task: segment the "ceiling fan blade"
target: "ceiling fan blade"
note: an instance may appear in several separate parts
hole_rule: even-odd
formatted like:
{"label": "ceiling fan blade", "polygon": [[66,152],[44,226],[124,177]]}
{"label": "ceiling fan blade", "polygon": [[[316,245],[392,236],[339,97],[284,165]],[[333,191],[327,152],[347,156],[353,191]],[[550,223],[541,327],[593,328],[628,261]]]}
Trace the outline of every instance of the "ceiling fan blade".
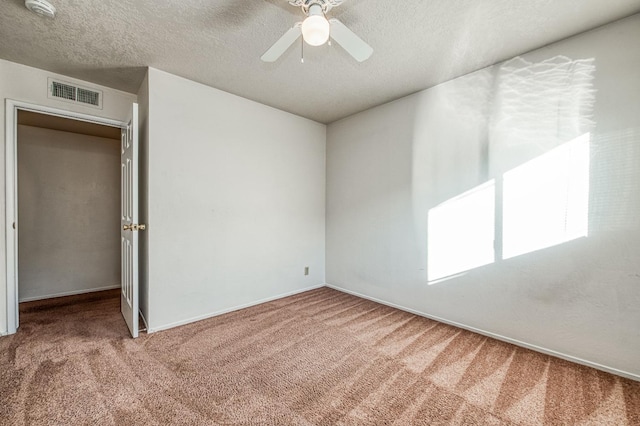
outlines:
{"label": "ceiling fan blade", "polygon": [[339,44],[352,56],[359,62],[362,62],[369,58],[373,52],[373,50],[370,46],[338,20],[334,18],[329,20],[331,27],[330,37]]}
{"label": "ceiling fan blade", "polygon": [[265,52],[261,58],[262,61],[267,62],[274,62],[301,36],[301,32],[300,23],[297,23],[294,27],[290,29],[270,48]]}

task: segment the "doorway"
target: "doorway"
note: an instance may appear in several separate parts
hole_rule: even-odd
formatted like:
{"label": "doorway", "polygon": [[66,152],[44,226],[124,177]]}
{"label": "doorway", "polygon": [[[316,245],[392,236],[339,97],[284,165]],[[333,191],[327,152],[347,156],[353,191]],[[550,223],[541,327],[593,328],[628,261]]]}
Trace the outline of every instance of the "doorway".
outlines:
{"label": "doorway", "polygon": [[120,288],[120,243],[118,234],[120,202],[120,129],[95,123],[90,123],[28,111],[18,111],[17,129],[18,249],[18,303]]}
{"label": "doorway", "polygon": [[[19,325],[19,315],[18,304],[21,291],[24,300],[29,297],[27,293],[34,289],[25,290],[19,289],[19,269],[20,271],[18,209],[20,202],[18,197],[20,189],[18,180],[19,176],[18,157],[19,146],[18,141],[20,126],[36,127],[26,132],[37,133],[48,126],[44,124],[32,125],[34,121],[43,120],[48,121],[50,126],[67,126],[70,122],[53,119],[71,120],[75,130],[70,132],[71,128],[53,129],[58,132],[72,133],[76,135],[87,133],[87,125],[100,125],[100,132],[116,131],[110,135],[120,134],[118,141],[122,145],[116,144],[123,149],[118,149],[118,154],[122,154],[122,159],[126,159],[128,165],[133,164],[132,171],[129,175],[135,177],[127,179],[128,185],[117,186],[117,192],[122,199],[117,205],[120,210],[126,197],[129,206],[133,206],[133,219],[137,220],[137,188],[132,189],[137,183],[137,130],[137,104],[132,105],[127,122],[121,122],[114,120],[11,100],[6,100],[6,113],[5,160],[6,172],[5,176],[6,222],[6,245],[7,319],[7,330],[9,335],[16,332]],[[134,244],[128,244],[133,248],[127,252],[127,256],[122,255],[119,262],[121,277],[118,283],[123,283],[122,278],[126,278],[127,285],[122,287],[122,300],[126,302],[121,308],[128,326],[131,321],[129,317],[136,313],[134,326],[129,326],[133,336],[137,338],[137,264],[131,260],[129,255],[134,253],[137,262],[137,231],[134,239],[125,232],[121,234],[121,240],[129,243],[133,240]],[[68,202],[75,193],[74,189],[67,186],[58,196],[49,196],[47,202],[60,202],[54,198],[66,197]],[[86,222],[85,230],[92,227],[90,218],[72,210],[70,214],[67,208],[67,213],[77,220]],[[43,165],[50,162],[48,156],[42,156],[31,159],[31,169],[37,169],[38,164]],[[38,249],[46,254],[47,250],[55,255],[66,251],[54,244]],[[67,223],[67,231],[77,232],[78,223]],[[68,294],[86,292],[86,288],[78,288],[75,282],[76,287],[69,290]],[[32,295],[33,298],[58,295],[59,288],[48,294]],[[135,156],[125,156],[131,146]],[[32,197],[31,203],[35,202],[42,203],[36,197]],[[33,220],[35,228],[44,225]],[[131,224],[125,223],[124,229],[132,228]],[[60,236],[60,230],[53,230],[54,234]],[[52,218],[47,216],[43,221],[50,222]],[[99,138],[106,135],[101,134],[90,136]],[[68,156],[62,155],[63,160],[68,161]],[[116,228],[111,228],[111,232],[117,234]],[[117,167],[119,177],[122,167]],[[114,282],[105,286],[117,286]],[[124,196],[133,192],[135,196]],[[116,212],[116,217],[124,217]],[[39,176],[40,181],[47,179]],[[49,148],[57,145],[51,143]],[[28,112],[37,114],[22,114]],[[33,274],[38,279],[38,273]],[[85,204],[91,201],[85,200]],[[135,225],[136,231],[139,225]],[[127,268],[122,267],[126,264]]]}

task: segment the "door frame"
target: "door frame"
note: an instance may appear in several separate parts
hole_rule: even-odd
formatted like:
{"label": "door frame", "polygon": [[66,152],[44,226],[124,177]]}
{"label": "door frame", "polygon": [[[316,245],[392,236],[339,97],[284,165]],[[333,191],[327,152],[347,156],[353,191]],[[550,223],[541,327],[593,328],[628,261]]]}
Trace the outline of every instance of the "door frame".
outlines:
{"label": "door frame", "polygon": [[15,334],[19,325],[18,292],[18,230],[17,221],[18,217],[17,172],[17,119],[19,110],[28,111],[113,127],[122,129],[126,127],[126,123],[116,120],[40,105],[10,99],[6,99],[5,104],[5,224],[6,262],[6,300],[7,334]]}

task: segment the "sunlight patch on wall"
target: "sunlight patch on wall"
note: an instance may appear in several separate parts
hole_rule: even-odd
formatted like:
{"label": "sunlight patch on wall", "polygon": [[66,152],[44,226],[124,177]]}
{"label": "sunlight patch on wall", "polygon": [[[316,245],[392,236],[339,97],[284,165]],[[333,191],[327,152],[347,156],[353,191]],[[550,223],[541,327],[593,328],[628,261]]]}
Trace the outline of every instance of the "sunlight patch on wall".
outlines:
{"label": "sunlight patch on wall", "polygon": [[481,266],[494,262],[495,206],[495,180],[488,182],[447,201],[431,209],[428,215],[428,278],[430,282],[460,273]]}
{"label": "sunlight patch on wall", "polygon": [[526,163],[504,174],[503,199],[503,258],[505,259],[556,245],[588,235],[589,185],[589,152],[590,134],[585,134]]}
{"label": "sunlight patch on wall", "polygon": [[[430,210],[428,216],[428,282],[432,284],[481,266],[563,243],[588,235],[589,218],[590,134],[587,133],[505,173],[498,182],[502,182],[502,199],[496,197],[496,181],[492,180],[460,195],[450,199]],[[502,227],[502,257],[496,260],[494,240],[499,237],[496,233],[496,204],[499,209]]]}

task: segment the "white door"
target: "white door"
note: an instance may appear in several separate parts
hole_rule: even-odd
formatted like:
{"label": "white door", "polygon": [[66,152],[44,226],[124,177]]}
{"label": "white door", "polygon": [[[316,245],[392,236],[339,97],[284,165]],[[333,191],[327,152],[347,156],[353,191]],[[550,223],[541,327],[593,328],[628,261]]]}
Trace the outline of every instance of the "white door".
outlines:
{"label": "white door", "polygon": [[127,121],[127,128],[122,130],[121,145],[121,311],[133,338],[138,337],[138,204],[138,105],[133,102]]}

